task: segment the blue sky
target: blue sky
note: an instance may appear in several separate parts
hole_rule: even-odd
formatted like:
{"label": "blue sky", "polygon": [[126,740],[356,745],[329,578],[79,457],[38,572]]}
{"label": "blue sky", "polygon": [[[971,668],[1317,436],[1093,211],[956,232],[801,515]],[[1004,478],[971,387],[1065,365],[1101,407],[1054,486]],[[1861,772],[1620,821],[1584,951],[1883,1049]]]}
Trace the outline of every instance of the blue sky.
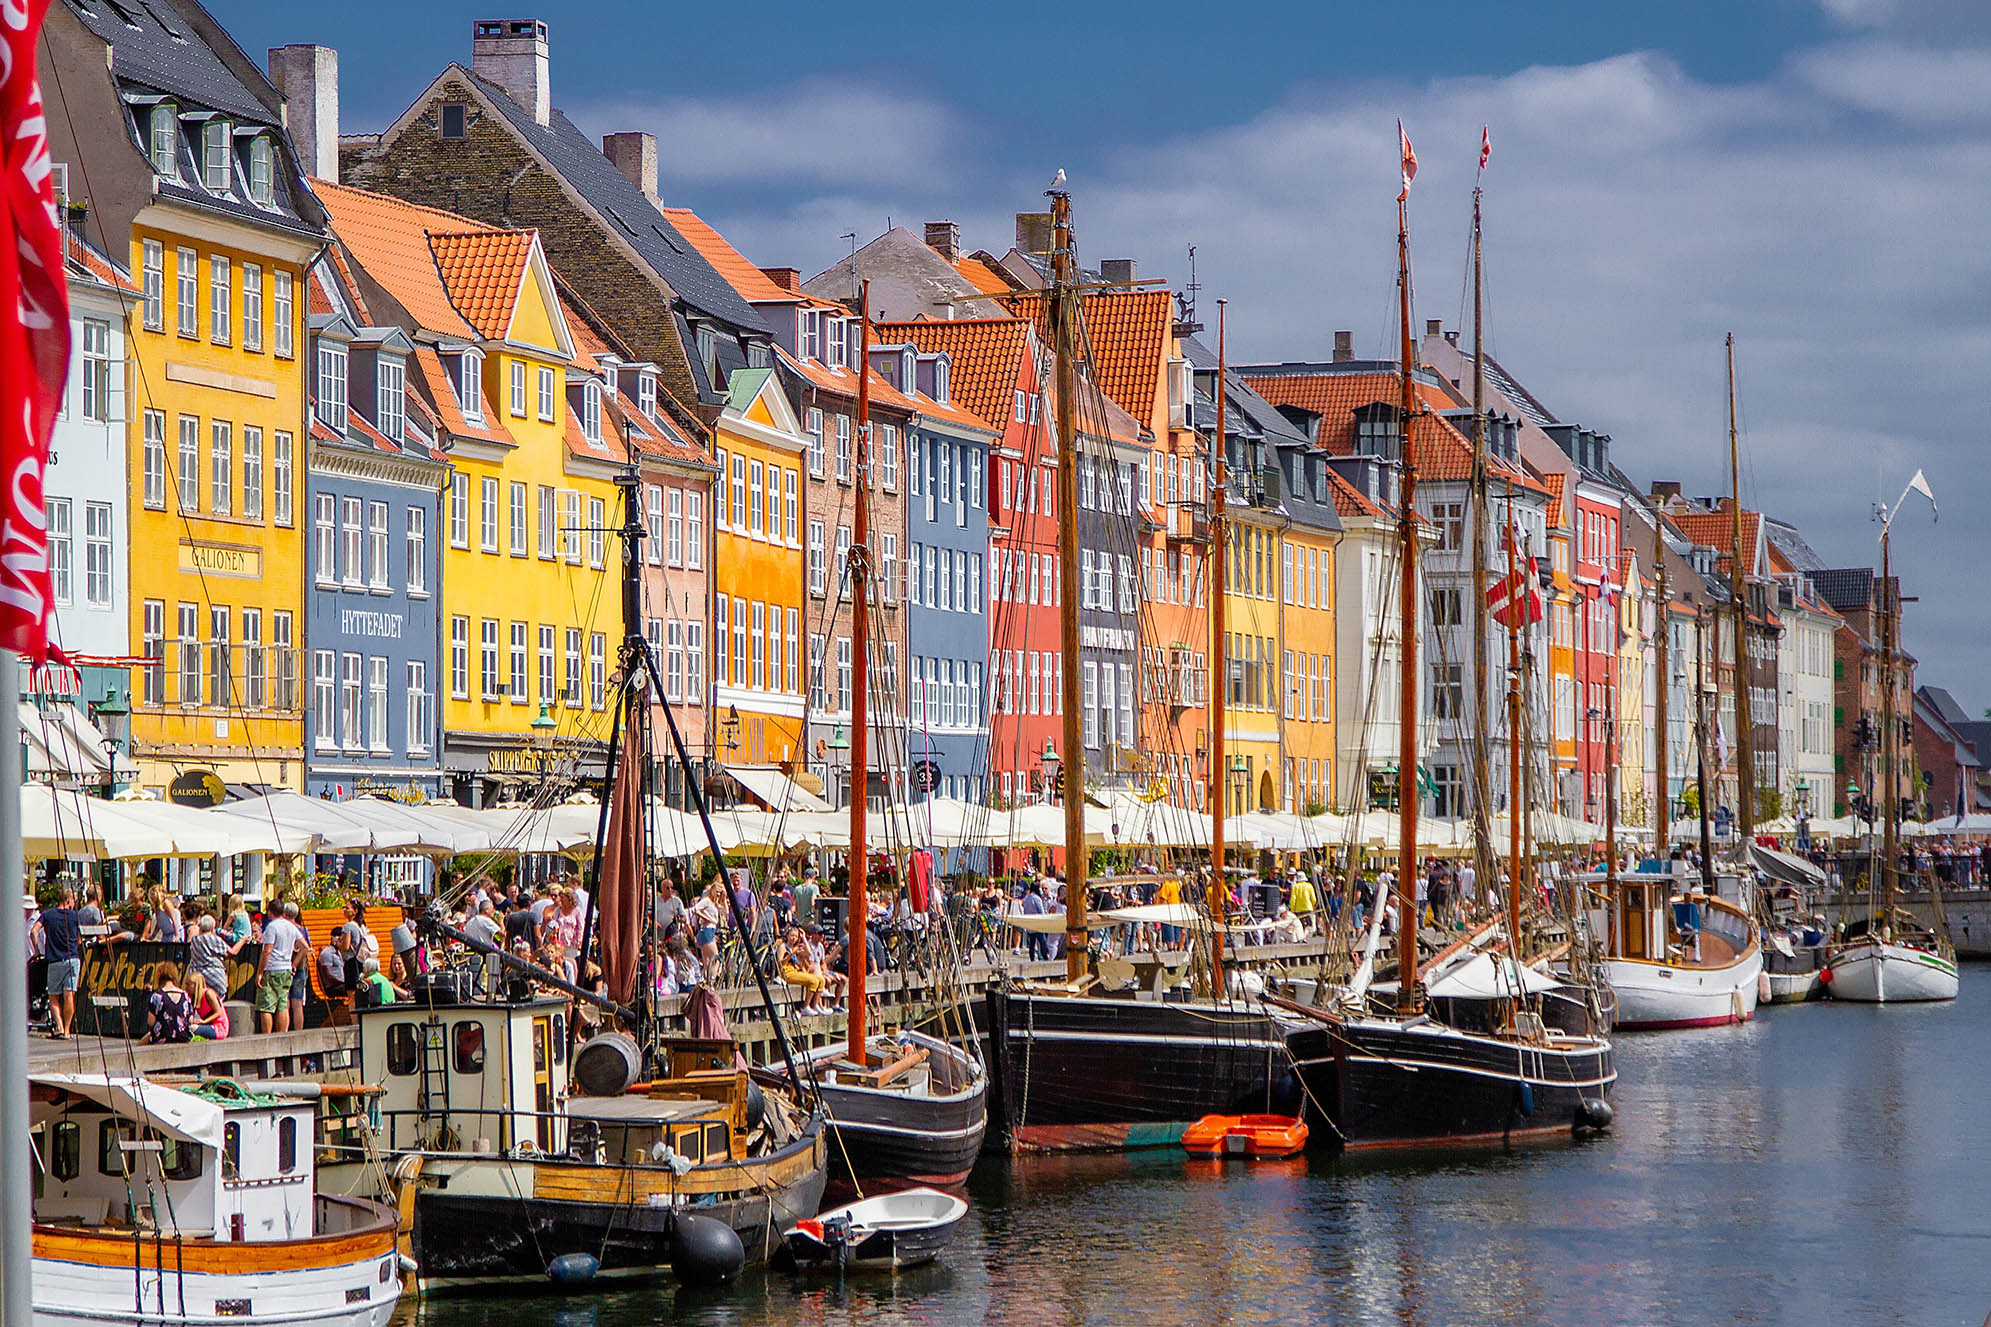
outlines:
{"label": "blue sky", "polygon": [[[1913,595],[1904,641],[1970,710],[1991,705],[1991,618],[1978,610],[1991,470],[1984,462],[1986,356],[1991,354],[1991,257],[1979,220],[1991,212],[1991,5],[1969,0],[1687,0],[1646,7],[1582,0],[1424,5],[1085,3],[899,7],[886,21],[827,5],[694,6],[617,1],[539,6],[552,31],[552,100],[589,132],[656,131],[665,200],[698,209],[755,262],[820,270],[844,251],[840,235],[947,216],[971,247],[1006,248],[1013,212],[1035,208],[1054,168],[1070,173],[1083,257],[1136,256],[1145,275],[1182,279],[1193,242],[1206,297],[1229,296],[1234,353],[1265,359],[1324,357],[1338,329],[1382,354],[1391,341],[1396,117],[1406,122],[1424,164],[1412,200],[1421,318],[1459,319],[1472,167],[1482,121],[1496,144],[1486,192],[1493,351],[1558,415],[1613,434],[1618,462],[1637,480],[1678,479],[1696,494],[1726,489],[1721,337],[1736,332],[1745,436],[1745,500],[1798,523],[1834,565],[1874,561],[1871,508],[1924,467],[1947,517],[1897,527],[1896,558]],[[381,128],[449,59],[467,61],[471,20],[534,13],[461,4],[373,0],[306,7],[209,0],[248,51],[308,40],[340,48],[344,131]]]}

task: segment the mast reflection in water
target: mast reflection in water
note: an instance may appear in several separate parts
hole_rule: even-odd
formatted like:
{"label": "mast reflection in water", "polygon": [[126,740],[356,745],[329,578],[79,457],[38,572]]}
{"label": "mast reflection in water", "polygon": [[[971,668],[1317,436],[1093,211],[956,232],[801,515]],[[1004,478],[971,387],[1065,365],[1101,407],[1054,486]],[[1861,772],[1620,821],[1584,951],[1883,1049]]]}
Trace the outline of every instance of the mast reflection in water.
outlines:
{"label": "mast reflection in water", "polygon": [[1175,1152],[1034,1157],[984,1163],[970,1182],[971,1211],[939,1266],[896,1277],[804,1278],[755,1271],[735,1289],[703,1294],[655,1288],[593,1297],[431,1301],[418,1310],[423,1327],[649,1327],[653,1324],[990,1324],[1342,1323],[1979,1323],[1991,1307],[1991,1283],[1981,1274],[1991,1234],[1975,1131],[1959,1126],[1983,1099],[1982,1064],[1991,1062],[1991,982],[1966,979],[1956,1004],[1884,1006],[1820,1003],[1776,1008],[1746,1026],[1618,1038],[1619,1119],[1611,1135],[1577,1143],[1419,1158],[1308,1158],[1291,1164],[1191,1163]]}

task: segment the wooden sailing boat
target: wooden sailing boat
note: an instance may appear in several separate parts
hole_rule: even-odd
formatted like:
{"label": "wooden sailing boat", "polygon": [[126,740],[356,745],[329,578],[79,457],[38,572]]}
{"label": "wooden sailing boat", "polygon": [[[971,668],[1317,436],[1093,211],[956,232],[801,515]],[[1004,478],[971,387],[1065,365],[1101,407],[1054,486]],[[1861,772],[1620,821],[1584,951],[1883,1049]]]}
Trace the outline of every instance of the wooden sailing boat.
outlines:
{"label": "wooden sailing boat", "polygon": [[[987,999],[988,1034],[999,1134],[1014,1151],[1091,1150],[1175,1146],[1188,1126],[1207,1115],[1289,1112],[1298,1104],[1284,1061],[1283,1025],[1264,1005],[1232,998],[1222,972],[1222,806],[1216,807],[1211,886],[1205,893],[1213,921],[1210,991],[1193,999],[1159,998],[1126,986],[1107,990],[1090,968],[1084,823],[1085,781],[1082,734],[1076,417],[1081,385],[1080,285],[1072,230],[1070,197],[1061,182],[1050,191],[1053,251],[1046,313],[1054,365],[1058,469],[1063,746],[1066,751],[1064,805],[1066,859],[1067,983],[1057,985],[1004,982],[991,987]],[[1222,613],[1223,463],[1219,458],[1211,491],[1211,598]],[[1213,760],[1221,760],[1222,684],[1211,687]],[[1224,677],[1222,617],[1213,617],[1212,677]],[[1223,401],[1227,369],[1220,333],[1217,399]],[[1220,413],[1215,456],[1221,458],[1225,444]]]}
{"label": "wooden sailing boat", "polygon": [[[1731,886],[1724,891],[1714,862],[1707,818],[1710,796],[1705,695],[1698,683],[1696,708],[1703,863],[1699,891],[1681,864],[1662,857],[1628,879],[1618,879],[1615,857],[1615,794],[1607,802],[1613,841],[1608,853],[1603,916],[1593,912],[1591,932],[1610,936],[1602,971],[1617,997],[1617,1027],[1629,1029],[1675,1029],[1749,1022],[1757,1007],[1763,958],[1760,932],[1751,911],[1755,893],[1745,846],[1753,840],[1754,766],[1747,632],[1748,604],[1743,546],[1732,333],[1727,340],[1731,477],[1731,627],[1737,707],[1738,801],[1743,845],[1741,874],[1727,874]],[[1664,592],[1663,512],[1655,511],[1654,546]],[[1666,647],[1661,645],[1661,697],[1666,684]],[[1659,618],[1664,636],[1664,600]]]}
{"label": "wooden sailing boat", "polygon": [[[589,990],[450,928],[431,914],[420,921],[438,954],[447,938],[469,950],[466,968],[481,975],[485,956],[496,956],[508,978],[492,994],[465,997],[473,981],[431,983],[416,1002],[358,1011],[358,1070],[365,1082],[379,1084],[379,1142],[398,1175],[423,1291],[672,1272],[687,1280],[720,1280],[775,1251],[783,1225],[816,1211],[824,1189],[828,1155],[824,1115],[795,1065],[758,962],[751,963],[789,1073],[779,1088],[754,1084],[709,989],[694,995],[703,1036],[652,1038],[640,951],[648,917],[647,781],[652,700],[664,691],[643,632],[640,589],[641,483],[633,471],[617,477],[624,504],[624,642],[589,928],[598,911],[603,991]],[[601,1011],[603,1029],[576,1046],[572,1022],[583,1004]],[[715,860],[721,856],[698,780],[686,782]],[[690,761],[671,710],[663,706],[677,758],[690,774]],[[370,1159],[356,1156],[341,1164],[353,1185],[365,1181]],[[735,903],[735,926],[754,944]]]}
{"label": "wooden sailing boat", "polygon": [[1882,802],[1883,826],[1880,867],[1881,891],[1878,908],[1863,921],[1851,923],[1839,942],[1830,947],[1823,977],[1832,998],[1872,1003],[1890,1003],[1952,1000],[1959,994],[1959,977],[1953,947],[1938,927],[1922,927],[1897,907],[1900,809],[1895,685],[1896,681],[1900,598],[1891,574],[1890,539],[1892,522],[1913,490],[1930,495],[1923,476],[1918,470],[1892,509],[1882,511],[1880,596],[1882,681],[1879,780],[1870,795]]}
{"label": "wooden sailing boat", "polygon": [[869,345],[870,329],[868,281],[861,287],[853,535],[846,571],[857,639],[852,671],[851,760],[852,789],[849,801],[849,901],[846,943],[849,983],[847,1041],[806,1054],[800,1062],[833,1122],[839,1171],[864,1186],[956,1185],[964,1182],[981,1148],[987,1121],[987,1075],[978,1057],[942,1038],[908,1030],[870,1035],[867,1020],[868,827],[866,786],[870,764],[869,696],[871,447]]}
{"label": "wooden sailing boat", "polygon": [[[1317,1137],[1332,1139],[1345,1149],[1421,1148],[1504,1143],[1607,1126],[1612,1115],[1607,1099],[1616,1078],[1611,1044],[1583,1028],[1565,1030],[1553,1025],[1542,997],[1563,983],[1516,960],[1522,872],[1516,859],[1507,898],[1507,954],[1479,950],[1475,939],[1453,945],[1428,964],[1420,965],[1415,880],[1417,856],[1418,546],[1414,436],[1417,404],[1413,383],[1407,197],[1416,162],[1404,137],[1404,188],[1398,199],[1400,355],[1399,629],[1402,643],[1398,777],[1399,843],[1396,940],[1398,981],[1387,1004],[1371,996],[1368,960],[1335,1007],[1314,1012],[1286,1038]],[[1518,823],[1523,809],[1517,800],[1509,819]],[[1482,596],[1473,611],[1488,611]]]}

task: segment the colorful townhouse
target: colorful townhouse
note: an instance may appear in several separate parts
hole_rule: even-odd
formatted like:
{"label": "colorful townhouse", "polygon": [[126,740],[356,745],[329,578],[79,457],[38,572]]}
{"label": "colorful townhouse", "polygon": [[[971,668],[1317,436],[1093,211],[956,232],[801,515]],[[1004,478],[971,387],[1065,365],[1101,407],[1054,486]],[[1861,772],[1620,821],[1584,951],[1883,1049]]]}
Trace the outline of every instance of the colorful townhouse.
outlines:
{"label": "colorful townhouse", "polygon": [[443,793],[437,700],[440,648],[442,494],[450,487],[451,468],[439,442],[434,411],[422,400],[416,341],[398,324],[374,325],[351,264],[332,256],[315,264],[308,277],[308,351],[312,368],[312,420],[305,453],[304,518],[308,524],[305,640],[309,727],[305,792],[330,797],[374,795],[421,803]]}
{"label": "colorful townhouse", "polygon": [[50,11],[40,49],[43,85],[58,89],[68,113],[49,118],[50,146],[93,244],[135,273],[140,293],[130,321],[129,434],[129,630],[141,656],[162,662],[140,670],[132,688],[132,743],[142,784],[163,789],[182,771],[211,770],[229,784],[301,788],[304,750],[299,660],[304,562],[299,510],[307,419],[303,291],[305,270],[325,241],[324,221],[284,127],[284,99],[201,8],[171,1],[117,8],[68,0]]}
{"label": "colorful townhouse", "polygon": [[32,669],[25,690],[38,704],[38,712],[23,728],[29,778],[112,789],[129,779],[128,728],[133,670],[145,664],[130,651],[128,460],[128,363],[127,312],[141,293],[121,266],[71,227],[65,237],[71,345],[69,372],[51,443],[44,482],[52,605],[50,635],[72,662]]}
{"label": "colorful townhouse", "polygon": [[[1785,629],[1778,638],[1779,751],[1778,766],[1787,813],[1796,819],[1824,815],[1835,799],[1834,787],[1842,783],[1833,760],[1833,637],[1843,621],[1818,591],[1811,574],[1824,568],[1792,525],[1771,518],[1766,520],[1769,566],[1776,588],[1778,617]],[[1946,799],[1937,800],[1938,816],[1953,805]]]}
{"label": "colorful townhouse", "polygon": [[875,327],[871,367],[917,407],[907,436],[904,571],[906,627],[906,766],[913,800],[932,793],[981,804],[990,786],[990,731],[994,708],[990,624],[990,456],[1013,409],[1012,398],[985,372],[969,373],[979,394],[971,409],[955,366],[986,348],[989,323],[885,323]]}
{"label": "colorful townhouse", "polygon": [[536,232],[494,229],[465,218],[321,180],[316,187],[332,219],[338,249],[366,297],[373,323],[399,327],[411,344],[451,467],[434,538],[441,550],[444,593],[440,675],[441,769],[451,795],[472,805],[533,794],[550,768],[573,774],[600,773],[609,738],[608,685],[621,632],[617,477],[628,461],[602,426],[601,387],[578,352]]}

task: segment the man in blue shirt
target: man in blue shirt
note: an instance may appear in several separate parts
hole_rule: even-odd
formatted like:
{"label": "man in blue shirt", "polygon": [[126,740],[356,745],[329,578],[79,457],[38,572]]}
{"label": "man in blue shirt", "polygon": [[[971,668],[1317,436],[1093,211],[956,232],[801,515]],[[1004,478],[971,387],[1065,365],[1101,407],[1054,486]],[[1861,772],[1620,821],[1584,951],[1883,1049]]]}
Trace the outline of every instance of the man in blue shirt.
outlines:
{"label": "man in blue shirt", "polygon": [[74,1017],[75,997],[80,978],[80,925],[75,910],[75,895],[72,887],[65,886],[57,903],[43,909],[35,925],[47,962],[46,990],[49,998],[56,1040],[70,1037]]}

